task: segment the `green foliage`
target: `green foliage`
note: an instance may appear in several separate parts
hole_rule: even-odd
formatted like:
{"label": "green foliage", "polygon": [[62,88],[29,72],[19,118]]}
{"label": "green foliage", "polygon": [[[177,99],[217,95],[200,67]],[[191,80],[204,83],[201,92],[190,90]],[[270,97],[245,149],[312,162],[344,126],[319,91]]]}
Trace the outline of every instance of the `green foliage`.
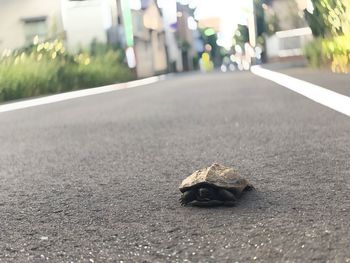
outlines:
{"label": "green foliage", "polygon": [[324,37],[326,34],[326,26],[324,22],[324,20],[318,9],[315,9],[312,14],[311,14],[305,10],[304,9],[305,17],[312,31],[312,34],[316,37]]}
{"label": "green foliage", "polygon": [[0,101],[4,100],[8,100],[21,98],[40,95],[40,94],[53,93],[55,92],[58,85],[58,79],[56,74],[57,70],[54,64],[44,60],[42,63],[32,63],[31,59],[29,58],[15,64],[5,65],[2,63],[0,66]]}
{"label": "green foliage", "polygon": [[323,56],[322,49],[322,39],[320,38],[318,38],[308,43],[304,48],[304,53],[311,67],[319,67],[326,61],[323,61],[325,57]]}
{"label": "green foliage", "polygon": [[313,5],[314,9],[312,13],[310,13],[305,9],[305,17],[312,31],[314,36],[319,37],[328,37],[349,34],[350,26],[350,0],[340,1],[342,0],[312,0]]}
{"label": "green foliage", "polygon": [[309,62],[311,66],[316,67],[329,66],[333,72],[349,73],[350,64],[350,35],[344,35],[328,39],[317,38],[305,46],[304,51],[305,55]]}
{"label": "green foliage", "polygon": [[91,49],[91,52],[83,52],[74,56],[66,53],[63,43],[58,40],[37,44],[22,51],[6,52],[0,60],[0,101],[3,101],[28,97],[61,92],[110,84],[129,80],[133,78],[133,74],[130,71],[121,61],[121,56],[120,52],[99,45],[98,49]]}
{"label": "green foliage", "polygon": [[308,44],[305,48],[305,54],[311,65],[319,67],[325,65],[330,67],[334,72],[341,72],[345,73],[349,72],[350,64],[350,0],[312,0],[314,9],[312,14],[305,10],[305,16],[309,24],[314,36],[319,37]]}
{"label": "green foliage", "polygon": [[266,26],[266,31],[267,35],[271,36],[272,35],[276,33],[276,32],[280,30],[279,24],[279,20],[277,15],[274,12],[266,16],[265,20]]}
{"label": "green foliage", "polygon": [[262,0],[253,0],[253,4],[254,8],[256,23],[256,32],[257,36],[261,36],[266,30],[265,15],[262,5],[265,2]]}
{"label": "green foliage", "polygon": [[234,39],[234,43],[235,43],[243,48],[245,43],[248,42],[249,42],[249,31],[247,26],[245,25],[238,24],[238,26],[235,32]]}
{"label": "green foliage", "polygon": [[203,28],[205,29],[200,29],[199,31],[201,34],[202,39],[204,43],[210,45],[210,50],[207,50],[207,52],[209,52],[211,58],[214,62],[216,67],[217,66],[221,63],[219,63],[220,57],[220,48],[217,43],[218,37],[217,39],[217,35],[214,29],[210,28]]}

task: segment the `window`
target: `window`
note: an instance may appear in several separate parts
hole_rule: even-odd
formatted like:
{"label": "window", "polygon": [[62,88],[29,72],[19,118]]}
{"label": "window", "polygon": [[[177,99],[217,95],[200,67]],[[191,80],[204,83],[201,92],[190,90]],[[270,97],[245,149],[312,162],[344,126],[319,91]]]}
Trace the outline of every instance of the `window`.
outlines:
{"label": "window", "polygon": [[24,31],[26,43],[28,44],[32,43],[35,36],[39,36],[39,41],[44,41],[47,37],[47,27],[46,18],[47,17],[43,16],[41,17],[25,18],[21,20],[24,22]]}

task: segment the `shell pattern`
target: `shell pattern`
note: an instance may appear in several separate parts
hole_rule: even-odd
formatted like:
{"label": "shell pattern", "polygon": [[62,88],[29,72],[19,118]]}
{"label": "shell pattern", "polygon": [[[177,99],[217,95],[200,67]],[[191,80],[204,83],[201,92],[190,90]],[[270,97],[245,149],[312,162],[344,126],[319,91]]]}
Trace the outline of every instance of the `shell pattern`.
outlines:
{"label": "shell pattern", "polygon": [[179,188],[181,192],[185,192],[190,188],[195,187],[201,184],[208,184],[216,187],[230,189],[236,192],[241,192],[248,188],[253,188],[253,186],[245,179],[240,176],[237,171],[232,168],[226,167],[219,164],[215,163],[209,167],[198,170],[183,180]]}

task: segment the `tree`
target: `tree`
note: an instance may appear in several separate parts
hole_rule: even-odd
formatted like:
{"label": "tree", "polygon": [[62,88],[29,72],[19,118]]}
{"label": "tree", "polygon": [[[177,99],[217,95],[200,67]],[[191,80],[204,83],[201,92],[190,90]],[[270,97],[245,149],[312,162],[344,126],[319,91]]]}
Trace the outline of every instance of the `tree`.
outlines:
{"label": "tree", "polygon": [[253,1],[255,17],[256,21],[256,30],[257,36],[261,36],[266,31],[265,14],[263,9],[262,6],[264,3],[264,1],[262,0],[255,0]]}
{"label": "tree", "polygon": [[245,43],[248,42],[249,42],[249,31],[247,26],[239,24],[236,31],[235,32],[234,39],[234,43],[241,46],[243,48]]}
{"label": "tree", "polygon": [[305,17],[311,29],[314,36],[319,37],[328,37],[349,34],[350,22],[349,12],[350,6],[349,0],[344,1],[338,0],[311,0],[313,5],[313,11],[304,10]]}

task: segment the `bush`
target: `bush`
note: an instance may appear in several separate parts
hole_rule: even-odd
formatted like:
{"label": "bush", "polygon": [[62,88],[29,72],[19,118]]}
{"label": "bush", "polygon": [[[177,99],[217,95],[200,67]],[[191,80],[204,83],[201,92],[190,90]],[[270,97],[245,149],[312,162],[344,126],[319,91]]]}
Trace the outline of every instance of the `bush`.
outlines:
{"label": "bush", "polygon": [[0,60],[0,101],[10,100],[40,95],[49,94],[104,85],[126,81],[133,79],[133,73],[121,62],[121,54],[118,50],[107,49],[103,52],[92,54],[88,52],[82,52],[76,55],[67,54],[61,41],[56,40],[52,42],[47,42],[35,45],[22,51],[16,51],[12,53],[6,52]]}
{"label": "bush", "polygon": [[305,57],[306,57],[309,63],[312,67],[319,67],[323,64],[322,57],[323,59],[322,50],[322,39],[315,39],[306,45],[304,48]]}
{"label": "bush", "polygon": [[337,72],[348,73],[350,65],[350,35],[341,35],[343,36],[338,36],[328,39],[317,38],[309,43],[305,46],[304,51],[305,55],[308,60],[310,65],[314,67],[329,66],[333,72]]}

